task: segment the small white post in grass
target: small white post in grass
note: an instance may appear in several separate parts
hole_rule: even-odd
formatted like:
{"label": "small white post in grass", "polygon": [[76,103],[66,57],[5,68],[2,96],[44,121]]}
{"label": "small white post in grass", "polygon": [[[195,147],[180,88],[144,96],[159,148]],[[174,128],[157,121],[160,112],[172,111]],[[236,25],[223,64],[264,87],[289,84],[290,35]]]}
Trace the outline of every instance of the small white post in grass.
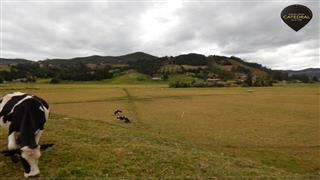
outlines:
{"label": "small white post in grass", "polygon": [[184,116],[184,113],[186,112],[182,112],[181,116],[181,120]]}

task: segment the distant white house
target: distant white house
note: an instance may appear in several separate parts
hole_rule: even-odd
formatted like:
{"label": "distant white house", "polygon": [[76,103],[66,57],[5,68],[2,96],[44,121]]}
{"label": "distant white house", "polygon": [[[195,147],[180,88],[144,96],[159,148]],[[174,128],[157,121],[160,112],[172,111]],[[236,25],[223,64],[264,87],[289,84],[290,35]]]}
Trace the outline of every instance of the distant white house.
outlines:
{"label": "distant white house", "polygon": [[283,81],[277,81],[277,83],[281,84],[285,84],[289,83],[285,80],[281,80]]}
{"label": "distant white house", "polygon": [[160,77],[152,77],[152,80],[162,80],[162,78]]}
{"label": "distant white house", "polygon": [[205,81],[211,83],[216,83],[221,81],[221,79],[217,78],[209,78]]}
{"label": "distant white house", "polygon": [[29,80],[26,78],[20,78],[12,80],[12,82],[27,82]]}

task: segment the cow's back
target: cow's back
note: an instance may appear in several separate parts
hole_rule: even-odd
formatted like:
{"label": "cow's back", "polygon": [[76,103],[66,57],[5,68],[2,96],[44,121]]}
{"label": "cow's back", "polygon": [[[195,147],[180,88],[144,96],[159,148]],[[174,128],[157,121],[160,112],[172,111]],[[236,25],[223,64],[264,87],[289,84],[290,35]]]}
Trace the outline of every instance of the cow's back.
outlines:
{"label": "cow's back", "polygon": [[45,113],[41,110],[42,105],[40,102],[33,98],[29,98],[24,101],[17,106],[14,111],[11,118],[11,123],[9,127],[9,135],[11,131],[12,132],[20,132],[20,146],[22,147],[27,146],[31,148],[33,148],[37,147],[37,143],[35,141],[35,133],[40,130],[43,130],[46,119]]}
{"label": "cow's back", "polygon": [[[13,121],[13,115],[16,114],[15,112],[18,107],[21,109],[19,111],[23,110],[20,108],[23,106],[30,106],[35,107],[34,111],[39,111],[36,109],[40,109],[45,115],[45,119],[48,119],[49,112],[49,108],[48,103],[41,98],[33,95],[19,92],[14,92],[16,93],[11,93],[4,96],[2,98],[0,101],[0,124],[6,124],[8,121],[12,123]],[[42,113],[37,113],[39,114],[38,117]],[[32,99],[31,101],[28,99]]]}

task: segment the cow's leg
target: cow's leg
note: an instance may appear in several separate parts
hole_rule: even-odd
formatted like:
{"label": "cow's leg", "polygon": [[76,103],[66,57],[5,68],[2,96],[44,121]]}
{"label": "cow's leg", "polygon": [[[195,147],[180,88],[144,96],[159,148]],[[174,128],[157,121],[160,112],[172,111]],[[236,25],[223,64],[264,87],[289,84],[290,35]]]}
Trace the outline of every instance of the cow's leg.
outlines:
{"label": "cow's leg", "polygon": [[43,130],[38,130],[37,132],[36,130],[35,136],[35,140],[38,145],[39,145],[39,143],[41,136],[43,132]]}
{"label": "cow's leg", "polygon": [[11,150],[17,149],[19,148],[17,142],[17,135],[19,134],[16,127],[15,123],[10,123],[8,135],[8,149]]}
{"label": "cow's leg", "polygon": [[18,149],[18,147],[16,139],[16,134],[15,136],[16,132],[14,131],[10,133],[8,137],[8,149],[11,150]]}
{"label": "cow's leg", "polygon": [[25,172],[24,175],[26,178],[31,177],[33,177],[41,173],[40,172],[38,165],[38,162],[41,155],[40,149],[39,145],[38,147],[34,149],[31,149],[27,146],[25,146],[20,149],[22,150],[21,157],[21,161]]}

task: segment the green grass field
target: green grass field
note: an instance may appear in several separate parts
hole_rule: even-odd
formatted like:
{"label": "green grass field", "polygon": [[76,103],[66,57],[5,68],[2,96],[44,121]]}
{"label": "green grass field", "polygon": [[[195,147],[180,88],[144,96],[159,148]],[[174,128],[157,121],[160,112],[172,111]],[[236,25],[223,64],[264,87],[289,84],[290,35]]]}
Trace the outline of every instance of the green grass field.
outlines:
{"label": "green grass field", "polygon": [[[203,80],[198,78],[189,76],[184,74],[176,74],[170,75],[168,79],[166,80],[152,80],[152,77],[148,75],[140,73],[133,71],[134,72],[129,72],[122,74],[116,76],[110,79],[106,79],[97,81],[84,81],[80,83],[83,84],[94,84],[99,85],[97,84],[102,84],[107,85],[105,84],[114,85],[124,85],[122,84],[131,85],[165,85],[171,82],[181,81],[184,82],[200,81],[202,82]],[[49,83],[51,79],[38,79],[37,82],[41,84]],[[75,81],[62,81],[63,84],[79,84],[79,82]]]}
{"label": "green grass field", "polygon": [[[43,84],[28,85],[24,84],[9,84],[1,85],[1,95],[8,92],[17,91],[33,93],[47,100],[51,107],[51,115],[40,143],[55,143],[53,150],[43,152],[40,162],[41,177],[128,177],[132,178],[155,177],[262,177],[275,179],[294,178],[318,178],[320,171],[320,130],[319,115],[320,85],[291,85],[262,88],[250,88],[254,92],[247,92],[248,88],[234,87],[230,88],[201,88],[173,89],[161,84],[122,85],[118,83],[109,84],[61,84],[57,85]],[[0,177],[23,177],[23,173],[19,164],[15,164],[8,158],[0,156]],[[114,118],[113,111],[117,109],[122,109],[128,117],[132,120],[132,124],[121,124]],[[7,133],[6,129],[0,129],[0,149],[6,149]]]}

